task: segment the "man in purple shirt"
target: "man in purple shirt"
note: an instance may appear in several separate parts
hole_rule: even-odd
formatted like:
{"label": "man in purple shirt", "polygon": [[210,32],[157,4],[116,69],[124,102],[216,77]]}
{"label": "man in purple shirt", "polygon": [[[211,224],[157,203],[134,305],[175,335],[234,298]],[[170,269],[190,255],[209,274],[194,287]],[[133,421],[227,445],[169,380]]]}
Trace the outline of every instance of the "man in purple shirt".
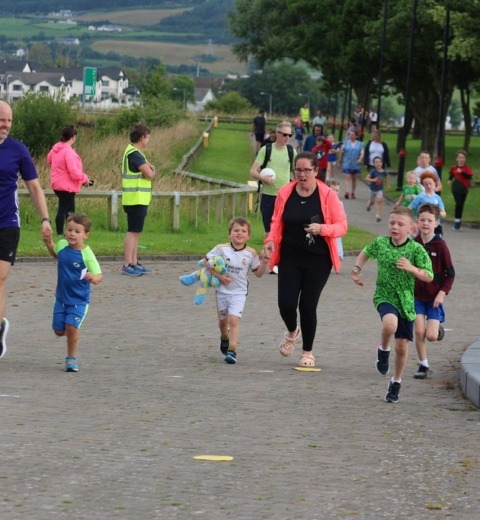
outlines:
{"label": "man in purple shirt", "polygon": [[8,103],[0,100],[0,358],[6,354],[6,338],[10,324],[5,317],[5,289],[10,267],[14,264],[20,235],[20,215],[18,201],[18,188],[19,174],[25,183],[35,207],[41,218],[41,230],[42,238],[52,234],[45,197],[38,179],[38,174],[32,159],[26,147],[22,143],[8,136],[12,125],[12,110]]}

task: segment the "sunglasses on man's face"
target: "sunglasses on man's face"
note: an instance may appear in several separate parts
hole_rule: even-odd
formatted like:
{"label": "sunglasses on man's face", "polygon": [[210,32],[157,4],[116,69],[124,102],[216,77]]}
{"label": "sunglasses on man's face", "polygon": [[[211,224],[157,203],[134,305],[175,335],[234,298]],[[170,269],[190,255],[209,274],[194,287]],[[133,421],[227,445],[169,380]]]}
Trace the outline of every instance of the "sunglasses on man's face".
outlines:
{"label": "sunglasses on man's face", "polygon": [[284,137],[288,137],[291,138],[293,134],[289,133],[286,133],[279,131],[276,132],[278,133]]}

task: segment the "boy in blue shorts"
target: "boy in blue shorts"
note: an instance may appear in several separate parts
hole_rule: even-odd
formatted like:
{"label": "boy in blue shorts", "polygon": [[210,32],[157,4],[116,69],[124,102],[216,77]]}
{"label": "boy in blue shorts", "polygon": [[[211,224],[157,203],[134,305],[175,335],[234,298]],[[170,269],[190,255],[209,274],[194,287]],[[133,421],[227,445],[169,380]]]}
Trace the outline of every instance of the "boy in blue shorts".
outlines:
{"label": "boy in blue shorts", "polygon": [[65,238],[54,244],[51,237],[45,237],[44,242],[51,256],[58,259],[58,272],[56,292],[56,298],[54,306],[52,327],[57,337],[67,336],[67,353],[65,368],[66,372],[78,372],[78,366],[76,356],[79,338],[79,329],[87,313],[90,299],[90,283],[97,284],[101,282],[103,277],[99,264],[93,252],[89,246],[84,245],[84,241],[88,238],[91,225],[90,219],[85,214],[69,214],[66,223]]}
{"label": "boy in blue shorts", "polygon": [[389,384],[385,402],[398,403],[402,375],[407,361],[409,341],[413,341],[413,326],[416,315],[414,301],[414,284],[416,279],[429,283],[433,280],[432,264],[424,247],[409,237],[414,224],[412,209],[401,206],[395,206],[388,217],[389,236],[377,236],[358,256],[351,273],[353,281],[358,285],[364,286],[360,276],[361,269],[369,259],[377,259],[377,279],[373,302],[382,320],[381,340],[377,350],[376,369],[385,376],[389,370],[390,340],[395,336],[395,364],[394,375]]}
{"label": "boy in blue shorts", "polygon": [[419,243],[425,248],[431,260],[435,280],[431,283],[415,280],[415,308],[416,312],[415,325],[415,344],[419,361],[418,369],[414,374],[415,379],[425,379],[430,369],[426,352],[426,341],[441,341],[444,336],[444,330],[441,324],[446,320],[443,305],[445,296],[451,291],[455,276],[455,272],[448,246],[444,240],[434,233],[439,223],[440,213],[438,206],[428,203],[421,205],[418,209],[417,225],[419,233],[415,239]]}

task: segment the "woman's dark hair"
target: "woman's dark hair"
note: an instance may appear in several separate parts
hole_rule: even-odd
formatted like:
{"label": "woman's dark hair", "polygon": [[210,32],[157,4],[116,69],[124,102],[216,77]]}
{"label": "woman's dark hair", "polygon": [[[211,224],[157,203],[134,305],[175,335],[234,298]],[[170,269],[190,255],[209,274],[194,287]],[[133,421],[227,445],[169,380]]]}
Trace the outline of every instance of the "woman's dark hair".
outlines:
{"label": "woman's dark hair", "polygon": [[142,123],[136,123],[131,130],[130,135],[130,141],[131,143],[135,143],[139,142],[142,138],[151,133],[151,132],[149,127]]}
{"label": "woman's dark hair", "polygon": [[295,158],[295,167],[299,159],[306,159],[310,160],[312,167],[317,167],[317,161],[318,163],[317,157],[314,153],[304,151],[306,152],[301,152],[296,155]]}
{"label": "woman's dark hair", "polygon": [[77,135],[76,127],[73,125],[67,125],[62,129],[61,134],[61,139],[59,139],[63,142],[66,142],[70,140],[73,136]]}

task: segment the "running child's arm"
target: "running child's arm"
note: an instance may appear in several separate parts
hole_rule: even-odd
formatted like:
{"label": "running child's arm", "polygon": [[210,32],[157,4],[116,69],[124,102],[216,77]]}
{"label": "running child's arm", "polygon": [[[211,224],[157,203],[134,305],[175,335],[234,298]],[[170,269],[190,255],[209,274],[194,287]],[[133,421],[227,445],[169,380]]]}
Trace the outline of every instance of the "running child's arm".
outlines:
{"label": "running child's arm", "polygon": [[98,274],[95,275],[89,272],[88,271],[85,275],[84,279],[89,281],[93,284],[95,285],[100,283],[103,279],[103,275],[102,273]]}
{"label": "running child's arm", "polygon": [[260,259],[261,262],[259,267],[253,271],[252,271],[255,276],[259,278],[265,273],[269,264],[270,258],[270,250],[263,250]]}
{"label": "running child's arm", "polygon": [[396,265],[398,268],[407,271],[411,273],[418,279],[425,282],[429,282],[433,281],[433,275],[426,271],[415,266],[406,258],[402,257],[397,260]]}
{"label": "running child's arm", "polygon": [[55,244],[53,242],[51,234],[50,236],[47,236],[43,237],[43,241],[50,255],[54,258],[58,258],[57,254],[55,253],[54,248]]}
{"label": "running child's arm", "polygon": [[358,256],[352,269],[351,274],[352,279],[357,285],[361,286],[365,285],[363,281],[360,277],[360,273],[363,267],[369,259],[367,255],[362,251]]}

